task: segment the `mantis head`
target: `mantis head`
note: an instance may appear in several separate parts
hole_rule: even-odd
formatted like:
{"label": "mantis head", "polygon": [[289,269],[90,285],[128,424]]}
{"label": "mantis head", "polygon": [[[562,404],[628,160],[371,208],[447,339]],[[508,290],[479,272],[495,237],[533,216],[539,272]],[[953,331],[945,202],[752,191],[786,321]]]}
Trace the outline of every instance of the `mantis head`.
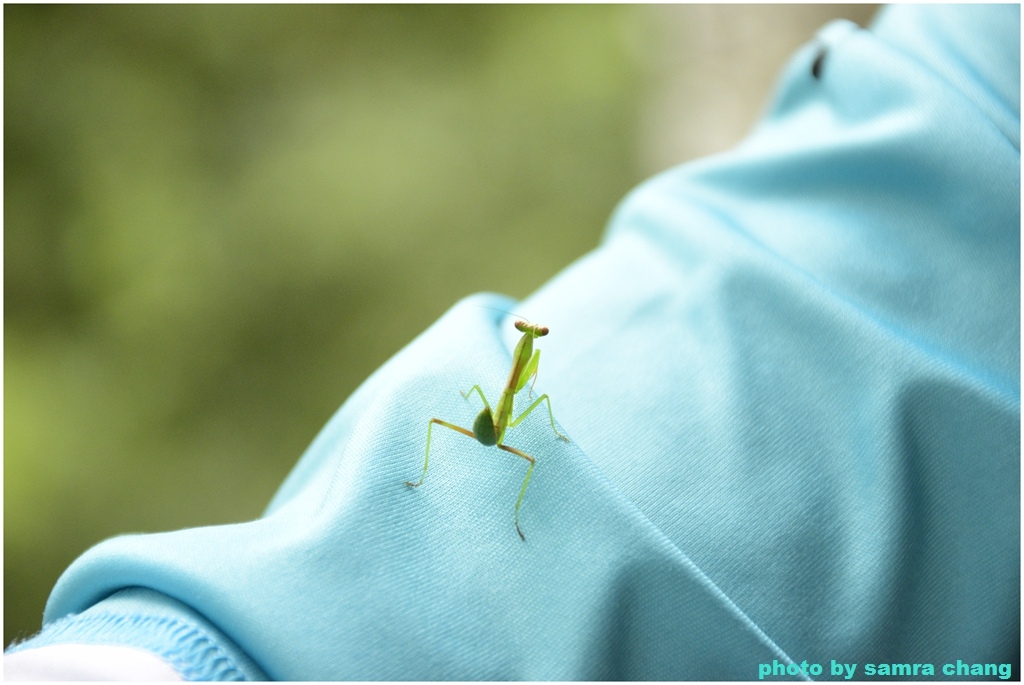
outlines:
{"label": "mantis head", "polygon": [[547,326],[534,325],[522,320],[519,320],[514,323],[516,329],[535,338],[544,336],[548,334],[549,330]]}

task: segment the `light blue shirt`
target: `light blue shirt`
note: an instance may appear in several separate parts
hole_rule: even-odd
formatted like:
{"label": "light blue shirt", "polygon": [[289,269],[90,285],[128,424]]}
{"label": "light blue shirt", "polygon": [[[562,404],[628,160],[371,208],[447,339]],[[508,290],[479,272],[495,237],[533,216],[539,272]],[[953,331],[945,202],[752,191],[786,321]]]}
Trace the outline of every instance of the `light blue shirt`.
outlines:
{"label": "light blue shirt", "polygon": [[[111,539],[84,553],[60,578],[46,606],[43,633],[14,649],[66,642],[137,645],[166,658],[189,678],[370,679],[755,679],[761,676],[837,677],[834,664],[856,664],[855,680],[891,663],[952,664],[1020,664],[1020,6],[899,6],[883,11],[871,31],[835,21],[792,57],[764,119],[736,150],[664,172],[635,190],[618,207],[602,244],[522,303],[482,294],[464,300],[366,380],[317,436],[258,521]],[[537,458],[520,513],[525,542],[515,533],[513,511],[527,462],[435,424],[427,479],[416,489],[430,417],[471,427],[480,398],[459,396],[477,382],[494,405],[519,335],[497,310],[515,311],[549,327],[534,393],[550,395],[555,419],[572,442],[557,440],[543,407],[506,435],[505,443]]]}

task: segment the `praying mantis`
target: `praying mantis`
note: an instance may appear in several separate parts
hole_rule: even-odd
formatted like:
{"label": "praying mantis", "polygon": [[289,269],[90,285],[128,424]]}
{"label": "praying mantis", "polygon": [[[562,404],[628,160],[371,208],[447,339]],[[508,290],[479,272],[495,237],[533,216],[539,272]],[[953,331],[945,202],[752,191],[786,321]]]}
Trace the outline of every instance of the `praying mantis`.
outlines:
{"label": "praying mantis", "polygon": [[517,418],[512,418],[515,395],[522,390],[531,377],[536,378],[541,350],[533,350],[533,340],[548,334],[550,330],[546,326],[534,325],[522,320],[517,320],[514,325],[517,330],[523,333],[513,353],[512,367],[497,405],[497,410],[493,411],[479,385],[475,385],[464,393],[459,391],[466,400],[475,389],[484,405],[474,422],[472,431],[437,418],[432,418],[428,423],[425,460],[420,480],[416,483],[405,481],[406,486],[415,487],[422,485],[429,465],[430,444],[433,425],[438,424],[473,438],[485,446],[493,446],[527,460],[529,464],[514,510],[515,528],[521,539],[525,541],[518,519],[519,510],[535,465],[535,458],[503,443],[506,431],[518,425],[542,402],[546,401],[552,428],[561,440],[568,442],[568,438],[559,432],[555,425],[550,399],[547,394],[541,395]]}

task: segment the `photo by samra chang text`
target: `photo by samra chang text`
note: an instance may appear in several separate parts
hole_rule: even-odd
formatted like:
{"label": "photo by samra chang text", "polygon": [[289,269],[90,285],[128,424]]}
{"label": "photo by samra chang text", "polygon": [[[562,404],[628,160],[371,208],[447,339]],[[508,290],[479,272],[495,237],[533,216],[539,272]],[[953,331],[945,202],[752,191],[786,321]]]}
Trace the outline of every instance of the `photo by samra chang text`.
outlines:
{"label": "photo by samra chang text", "polygon": [[826,676],[841,677],[848,680],[856,678],[926,677],[947,678],[962,678],[972,676],[993,676],[1005,680],[1011,677],[1013,669],[1010,663],[975,663],[957,659],[956,661],[937,665],[930,663],[866,663],[860,666],[856,663],[847,663],[830,660],[827,674],[822,664],[804,661],[800,663],[784,663],[774,659],[772,663],[759,663],[758,668],[758,678],[801,677],[813,678]]}

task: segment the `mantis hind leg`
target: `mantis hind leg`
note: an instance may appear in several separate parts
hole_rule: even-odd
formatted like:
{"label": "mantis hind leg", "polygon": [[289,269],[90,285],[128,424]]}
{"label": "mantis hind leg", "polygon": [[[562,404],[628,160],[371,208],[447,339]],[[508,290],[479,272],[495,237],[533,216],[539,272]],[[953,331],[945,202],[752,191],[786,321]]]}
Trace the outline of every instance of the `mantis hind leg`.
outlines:
{"label": "mantis hind leg", "polygon": [[432,418],[428,424],[425,459],[423,469],[420,480],[415,483],[409,481],[405,481],[406,486],[417,487],[423,483],[428,467],[432,427],[436,423],[469,436],[475,439],[474,434],[468,430],[437,418]]}
{"label": "mantis hind leg", "polygon": [[564,441],[569,442],[568,438],[557,430],[553,416],[550,400],[548,395],[544,394],[535,401],[515,419],[509,423],[509,428],[514,427],[524,420],[526,416],[542,402],[546,401],[552,428],[558,437]]}
{"label": "mantis hind leg", "polygon": [[496,445],[501,449],[516,455],[529,461],[530,465],[528,469],[517,500],[515,505],[514,518],[516,530],[520,537],[525,543],[525,537],[520,528],[518,518],[518,513],[535,465],[535,459],[532,457],[514,448],[504,445]]}

